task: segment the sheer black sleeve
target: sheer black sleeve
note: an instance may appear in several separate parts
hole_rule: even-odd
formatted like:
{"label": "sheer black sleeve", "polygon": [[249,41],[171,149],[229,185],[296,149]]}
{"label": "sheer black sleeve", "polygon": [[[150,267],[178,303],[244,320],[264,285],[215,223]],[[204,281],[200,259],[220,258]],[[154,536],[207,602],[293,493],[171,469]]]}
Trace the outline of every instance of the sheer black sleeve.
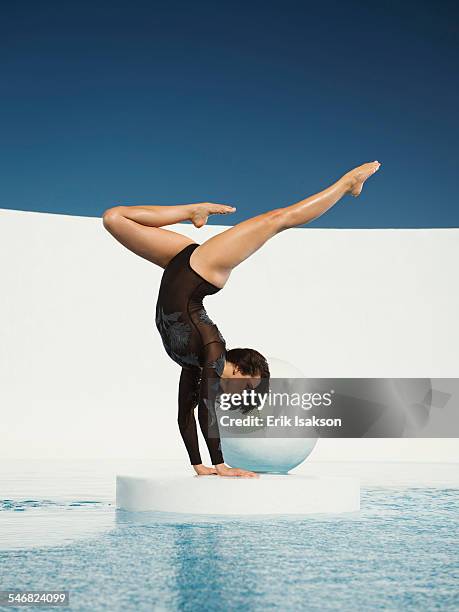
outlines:
{"label": "sheer black sleeve", "polygon": [[198,465],[202,463],[199,448],[194,410],[199,401],[199,386],[201,373],[199,368],[182,368],[179,385],[178,402],[179,406],[178,411],[178,421],[179,429],[192,465]]}
{"label": "sheer black sleeve", "polygon": [[224,342],[218,341],[213,341],[204,346],[205,363],[202,369],[201,376],[199,399],[198,416],[201,430],[205,439],[209,452],[212,464],[216,465],[224,462],[221,447],[217,422],[214,407],[214,399],[219,389],[220,379],[224,369],[226,352]]}

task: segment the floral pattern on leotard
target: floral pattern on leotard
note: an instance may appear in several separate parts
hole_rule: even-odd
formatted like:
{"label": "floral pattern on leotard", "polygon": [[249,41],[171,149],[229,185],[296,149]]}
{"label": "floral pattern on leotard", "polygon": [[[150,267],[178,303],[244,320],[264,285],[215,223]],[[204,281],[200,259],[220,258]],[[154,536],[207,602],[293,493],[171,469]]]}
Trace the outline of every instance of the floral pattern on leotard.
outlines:
{"label": "floral pattern on leotard", "polygon": [[214,369],[219,378],[220,377],[222,376],[225,364],[225,354],[222,354],[218,359],[210,363],[210,367]]}
{"label": "floral pattern on leotard", "polygon": [[161,336],[165,348],[170,357],[175,361],[183,365],[194,366],[199,366],[199,361],[198,356],[194,353],[187,353],[186,350],[189,344],[191,333],[191,326],[187,323],[180,321],[181,312],[165,313],[162,307],[159,307],[156,318],[156,324]]}

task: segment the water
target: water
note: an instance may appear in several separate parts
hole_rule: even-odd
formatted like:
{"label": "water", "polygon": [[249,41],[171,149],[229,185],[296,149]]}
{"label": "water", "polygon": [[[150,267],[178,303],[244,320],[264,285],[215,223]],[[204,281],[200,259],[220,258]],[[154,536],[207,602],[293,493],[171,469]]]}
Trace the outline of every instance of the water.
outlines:
{"label": "water", "polygon": [[[99,499],[71,495],[70,489],[80,490],[80,485],[70,485],[67,475],[64,499],[21,497],[18,491],[35,489],[29,475],[11,488],[18,494],[0,504],[0,588],[70,590],[71,610],[93,611],[246,610],[312,610],[368,611],[379,610],[459,610],[459,490],[452,487],[365,487],[362,493],[362,510],[352,515],[283,519],[267,518],[246,521],[222,518],[214,519],[116,511],[107,489]],[[65,489],[55,480],[50,488]]]}

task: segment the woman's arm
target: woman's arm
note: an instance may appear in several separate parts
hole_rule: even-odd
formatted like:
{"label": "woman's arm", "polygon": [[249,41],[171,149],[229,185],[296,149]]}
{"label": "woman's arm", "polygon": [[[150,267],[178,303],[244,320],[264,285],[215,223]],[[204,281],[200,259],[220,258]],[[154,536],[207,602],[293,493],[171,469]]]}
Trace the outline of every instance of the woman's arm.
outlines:
{"label": "woman's arm", "polygon": [[219,388],[219,381],[224,368],[226,351],[224,343],[219,341],[215,341],[209,343],[204,346],[205,361],[201,373],[198,415],[201,430],[207,445],[211,460],[214,466],[224,463],[221,448],[218,425],[216,418],[214,406],[214,401]]}
{"label": "woman's arm", "polygon": [[187,451],[191,464],[198,475],[216,474],[216,469],[203,466],[200,454],[194,410],[198,403],[199,397],[199,385],[201,374],[199,368],[182,368],[179,385],[178,403],[179,407],[178,412],[178,421],[179,429]]}
{"label": "woman's arm", "polygon": [[198,415],[201,430],[206,442],[212,462],[215,467],[217,474],[221,476],[232,476],[255,477],[258,475],[253,472],[237,468],[229,468],[224,462],[219,434],[218,424],[216,416],[214,402],[220,386],[219,381],[224,369],[226,351],[224,343],[219,341],[214,341],[204,345],[205,363],[201,373],[200,392]]}

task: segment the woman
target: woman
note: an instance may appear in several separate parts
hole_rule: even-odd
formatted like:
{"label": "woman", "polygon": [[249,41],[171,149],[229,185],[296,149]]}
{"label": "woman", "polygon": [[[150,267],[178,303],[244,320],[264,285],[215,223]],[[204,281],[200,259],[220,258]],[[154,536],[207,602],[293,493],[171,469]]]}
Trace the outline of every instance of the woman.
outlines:
{"label": "woman", "polygon": [[[381,163],[374,161],[360,166],[348,172],[328,188],[295,204],[267,212],[239,223],[199,245],[189,238],[162,227],[188,220],[198,228],[204,226],[210,214],[230,214],[236,209],[227,205],[204,203],[170,206],[117,206],[104,212],[103,221],[105,228],[122,244],[131,251],[164,269],[156,309],[156,323],[168,355],[182,367],[179,386],[179,403],[178,424],[192,465],[198,475],[217,474],[221,476],[235,476],[254,477],[255,473],[225,465],[221,451],[217,425],[209,416],[209,412],[212,390],[224,385],[225,379],[239,379],[242,387],[247,388],[257,383],[254,379],[269,379],[269,368],[265,358],[254,349],[240,349],[226,350],[225,342],[216,325],[209,319],[202,303],[204,296],[216,293],[224,287],[233,269],[255,252],[272,237],[286,229],[305,224],[320,216],[347,194],[358,196],[366,179],[379,169]],[[214,468],[203,465],[200,457],[194,411],[197,404],[200,424]]]}

